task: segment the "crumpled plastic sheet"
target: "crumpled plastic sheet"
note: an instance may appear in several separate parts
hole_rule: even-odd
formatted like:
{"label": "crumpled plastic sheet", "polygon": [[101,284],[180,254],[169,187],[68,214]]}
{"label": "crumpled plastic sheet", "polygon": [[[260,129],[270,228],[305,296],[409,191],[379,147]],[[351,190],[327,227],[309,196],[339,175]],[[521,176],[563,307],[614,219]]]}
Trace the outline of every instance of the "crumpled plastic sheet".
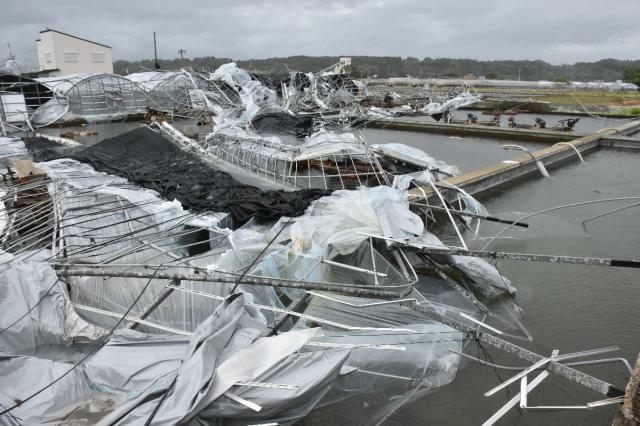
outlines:
{"label": "crumpled plastic sheet", "polygon": [[439,170],[449,175],[456,175],[460,173],[460,171],[455,165],[449,165],[443,161],[435,159],[422,150],[399,143],[388,143],[386,144],[379,144],[371,145],[371,148],[378,153],[402,160],[411,162],[421,167]]}
{"label": "crumpled plastic sheet", "polygon": [[[57,424],[54,419],[63,420],[63,416],[79,404],[92,398],[93,394],[90,383],[82,369],[76,369],[34,398],[0,417],[0,424],[13,426],[24,425],[50,425]],[[68,364],[29,356],[23,356],[0,353],[0,377],[2,377],[2,386],[0,386],[0,407],[7,408],[15,404],[15,398],[24,398],[35,391],[43,388],[65,373],[72,367]]]}
{"label": "crumpled plastic sheet", "polygon": [[510,294],[515,294],[517,290],[512,284],[510,280],[502,275],[495,267],[485,260],[480,258],[468,256],[459,256],[455,255],[450,257],[454,265],[464,272],[470,278],[480,291],[489,296],[494,295],[490,290],[491,286],[501,292],[506,292]]}
{"label": "crumpled plastic sheet", "polygon": [[[469,256],[452,255],[446,257],[450,263],[454,265],[463,272],[466,276],[472,280],[471,284],[485,296],[493,296],[497,290],[511,294],[515,294],[517,290],[511,283],[511,281],[500,273],[497,268],[485,260],[480,258]],[[448,248],[437,236],[427,231],[421,237],[420,241],[427,244],[435,246],[441,246],[444,248]]]}
{"label": "crumpled plastic sheet", "polygon": [[225,111],[221,109],[218,111],[218,116],[215,120],[217,125],[224,128],[228,125],[247,125],[263,107],[276,107],[276,93],[265,86],[257,80],[253,80],[249,74],[244,70],[239,68],[233,63],[223,64],[210,75],[213,80],[220,80],[237,89],[244,108],[243,112],[237,117],[230,117],[230,110]]}
{"label": "crumpled plastic sheet", "polygon": [[39,252],[26,253],[20,260],[8,253],[1,253],[0,258],[0,303],[2,315],[0,317],[0,351],[16,353],[50,345],[69,345],[73,343],[84,343],[98,341],[106,335],[106,330],[87,322],[76,313],[66,292],[65,284],[59,280],[54,271],[45,261],[49,258],[50,252],[46,250]]}
{"label": "crumpled plastic sheet", "polygon": [[438,114],[448,111],[450,111],[474,104],[481,101],[481,98],[468,92],[464,92],[454,97],[443,102],[431,102],[424,106],[421,110],[429,115]]}
{"label": "crumpled plastic sheet", "polygon": [[[245,297],[239,293],[226,299],[212,315],[200,324],[189,339],[147,335],[131,330],[119,330],[111,340],[86,362],[42,393],[13,410],[2,422],[8,424],[55,424],[59,421],[130,425],[144,424],[166,391],[166,397],[155,415],[153,424],[169,424],[183,423],[208,424],[219,418],[247,419],[252,418],[294,422],[306,414],[333,383],[349,352],[348,348],[315,353],[301,352],[301,348],[321,333],[319,329],[298,330],[272,337],[256,339],[264,327],[262,322],[253,318],[245,308]],[[27,396],[35,390],[42,388],[69,370],[69,364],[24,356],[0,355],[0,374],[4,379],[0,394],[0,402],[5,407],[13,404],[14,399]],[[258,414],[250,408],[228,397],[228,392],[267,408]],[[254,388],[241,383],[262,382],[290,385],[295,388]]]}
{"label": "crumpled plastic sheet", "polygon": [[11,159],[18,158],[30,158],[30,155],[23,141],[19,138],[0,137],[0,165],[2,173],[6,173],[6,167],[11,165]]}
{"label": "crumpled plastic sheet", "polygon": [[[297,218],[286,232],[290,241],[285,245],[274,243],[249,272],[258,275],[313,281],[332,282],[336,277],[334,268],[319,261],[323,258],[331,259],[337,256],[354,255],[369,238],[365,234],[381,235],[400,239],[415,238],[422,234],[424,227],[420,218],[409,210],[406,202],[400,192],[385,186],[371,188],[361,188],[355,191],[336,191],[330,196],[320,198],[308,208],[304,215]],[[216,264],[209,266],[210,271],[222,270],[229,271],[242,265],[247,266],[264,247],[270,238],[269,234],[260,233],[246,230],[234,233],[232,238],[234,249],[224,254]],[[367,263],[371,264],[370,251],[363,249],[364,256],[360,256],[355,264],[359,264],[368,255]],[[382,259],[378,259],[378,267],[382,270],[386,262]],[[398,275],[396,271],[388,280],[396,279]],[[276,225],[278,229],[282,226],[281,222]],[[275,228],[270,234],[275,234]]]}
{"label": "crumpled plastic sheet", "polygon": [[[358,326],[365,329],[348,331],[331,329],[325,326],[324,336],[318,341],[355,346],[346,361],[338,381],[321,404],[326,406],[355,396],[360,403],[357,408],[368,421],[372,423],[380,420],[400,405],[424,396],[427,392],[450,383],[455,378],[460,358],[450,350],[461,351],[463,334],[443,325],[428,321],[411,310],[396,304],[368,306],[380,301],[375,299],[359,298],[324,293],[331,296],[331,300],[314,296],[304,313]],[[299,320],[295,328],[302,328],[307,324]]]}
{"label": "crumpled plastic sheet", "polygon": [[424,226],[420,218],[410,211],[402,193],[386,186],[369,188],[361,188],[355,191],[342,190],[336,191],[329,197],[323,197],[311,205],[306,214],[296,221],[291,230],[292,247],[303,253],[320,253],[330,258],[338,254],[346,255],[354,252],[367,237],[365,234],[381,235],[403,240],[416,237],[422,234]]}

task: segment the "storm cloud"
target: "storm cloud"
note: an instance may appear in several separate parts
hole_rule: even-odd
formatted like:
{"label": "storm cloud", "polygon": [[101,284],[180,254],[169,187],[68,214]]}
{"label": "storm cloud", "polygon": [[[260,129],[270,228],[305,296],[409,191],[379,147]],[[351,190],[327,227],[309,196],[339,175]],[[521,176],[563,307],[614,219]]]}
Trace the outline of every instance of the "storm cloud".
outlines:
{"label": "storm cloud", "polygon": [[555,64],[597,60],[602,58],[635,59],[640,58],[640,0],[594,1],[560,0],[550,1],[494,0],[485,2],[465,0],[454,1],[400,0],[352,1],[336,2],[316,0],[243,1],[225,0],[138,1],[134,0],[86,1],[57,0],[52,1],[23,0],[19,2],[5,2],[0,20],[0,59],[6,57],[8,42],[22,64],[36,64],[35,41],[42,29],[51,28],[112,46],[114,59],[136,60],[153,57],[153,31],[157,32],[160,58],[177,58],[179,49],[185,49],[188,57],[213,56],[240,59],[278,57],[294,55],[362,55],[469,58],[486,60],[499,59],[541,59]]}

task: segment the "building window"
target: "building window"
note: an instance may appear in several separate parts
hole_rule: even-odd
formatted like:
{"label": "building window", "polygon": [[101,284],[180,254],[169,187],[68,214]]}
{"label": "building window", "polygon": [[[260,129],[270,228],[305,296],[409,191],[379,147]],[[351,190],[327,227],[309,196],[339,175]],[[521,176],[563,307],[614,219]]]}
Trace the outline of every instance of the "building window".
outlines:
{"label": "building window", "polygon": [[65,51],[64,54],[64,62],[79,62],[79,52]]}
{"label": "building window", "polygon": [[52,57],[51,52],[45,52],[44,55],[44,59],[46,63],[52,63]]}
{"label": "building window", "polygon": [[105,62],[104,55],[104,53],[102,52],[91,52],[91,61],[95,63]]}

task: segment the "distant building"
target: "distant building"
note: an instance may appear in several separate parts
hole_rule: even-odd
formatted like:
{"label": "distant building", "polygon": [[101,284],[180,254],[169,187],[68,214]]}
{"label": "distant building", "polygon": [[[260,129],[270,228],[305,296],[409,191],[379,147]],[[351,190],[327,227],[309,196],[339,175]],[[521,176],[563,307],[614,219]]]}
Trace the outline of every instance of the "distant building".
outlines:
{"label": "distant building", "polygon": [[352,63],[350,57],[341,57],[339,63],[335,65],[334,72],[337,74],[350,74],[351,72],[351,67]]}
{"label": "distant building", "polygon": [[83,73],[113,73],[112,51],[111,47],[105,45],[51,29],[40,31],[40,38],[36,40],[39,68],[39,74],[52,76]]}

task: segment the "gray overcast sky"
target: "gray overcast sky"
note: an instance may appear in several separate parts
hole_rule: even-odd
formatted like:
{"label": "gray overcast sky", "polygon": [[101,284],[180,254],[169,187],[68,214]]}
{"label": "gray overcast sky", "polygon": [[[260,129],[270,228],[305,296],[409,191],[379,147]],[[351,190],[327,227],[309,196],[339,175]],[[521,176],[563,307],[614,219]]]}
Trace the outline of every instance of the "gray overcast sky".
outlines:
{"label": "gray overcast sky", "polygon": [[114,59],[136,59],[151,58],[153,54],[152,32],[157,31],[160,58],[175,58],[179,48],[187,49],[187,56],[214,56],[240,59],[298,55],[376,55],[489,59],[542,59],[555,64],[597,60],[603,58],[640,59],[640,0],[538,0],[436,0],[387,0],[334,2],[319,0],[244,1],[240,0],[189,0],[167,1],[110,0],[92,1],[51,0],[47,1],[27,0],[14,1],[4,0],[0,27],[0,60],[7,57],[7,42],[11,44],[20,62],[26,65],[36,64],[35,42],[39,31],[48,27],[112,46]]}

